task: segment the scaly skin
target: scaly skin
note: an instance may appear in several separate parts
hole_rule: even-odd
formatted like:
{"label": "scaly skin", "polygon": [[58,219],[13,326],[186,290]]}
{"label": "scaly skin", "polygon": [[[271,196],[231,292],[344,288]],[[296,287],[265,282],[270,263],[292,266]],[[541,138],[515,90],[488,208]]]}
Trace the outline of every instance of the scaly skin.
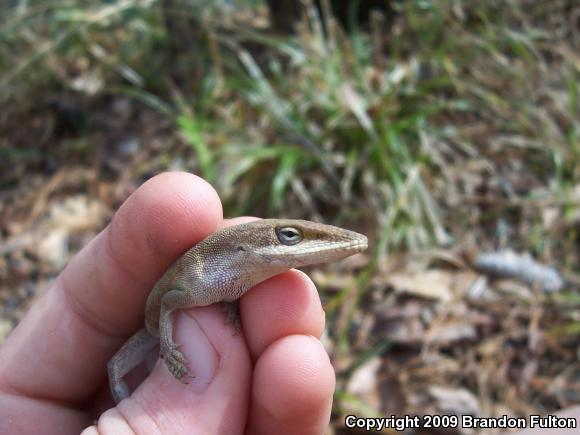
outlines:
{"label": "scaly skin", "polygon": [[303,220],[264,219],[226,228],[215,233],[185,252],[163,275],[152,290],[147,300],[145,314],[145,328],[130,338],[108,363],[108,368],[111,390],[117,404],[130,393],[122,377],[136,367],[159,342],[160,354],[169,370],[175,378],[186,384],[190,374],[187,367],[187,362],[172,337],[173,333],[172,314],[174,310],[237,300],[251,287],[273,276],[292,268],[339,260],[367,249],[367,239],[364,235],[336,227]]}

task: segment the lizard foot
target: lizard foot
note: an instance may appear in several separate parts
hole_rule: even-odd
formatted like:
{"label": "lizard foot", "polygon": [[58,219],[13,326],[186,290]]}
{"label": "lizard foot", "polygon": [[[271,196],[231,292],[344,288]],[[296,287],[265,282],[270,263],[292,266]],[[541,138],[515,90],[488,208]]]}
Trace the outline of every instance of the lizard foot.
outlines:
{"label": "lizard foot", "polygon": [[187,378],[191,378],[193,377],[189,372],[187,365],[187,361],[183,355],[178,349],[178,344],[172,344],[168,350],[161,350],[160,355],[164,360],[166,366],[172,375],[178,380],[182,383],[187,384]]}
{"label": "lizard foot", "polygon": [[226,316],[226,324],[232,323],[234,327],[235,331],[234,336],[240,331],[241,327],[241,321],[239,309],[239,301],[234,301],[232,302],[223,302],[222,308]]}

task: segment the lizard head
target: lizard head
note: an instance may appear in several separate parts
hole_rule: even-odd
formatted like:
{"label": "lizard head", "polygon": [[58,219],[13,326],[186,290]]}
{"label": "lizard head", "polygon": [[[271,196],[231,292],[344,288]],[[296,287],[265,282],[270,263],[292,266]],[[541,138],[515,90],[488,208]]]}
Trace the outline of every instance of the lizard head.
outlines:
{"label": "lizard head", "polygon": [[263,219],[229,228],[229,230],[238,232],[240,236],[232,239],[238,241],[236,248],[248,263],[257,262],[262,264],[268,263],[275,267],[288,268],[328,262],[342,259],[365,250],[368,244],[367,237],[361,234],[330,225],[326,225],[308,221],[287,219]]}

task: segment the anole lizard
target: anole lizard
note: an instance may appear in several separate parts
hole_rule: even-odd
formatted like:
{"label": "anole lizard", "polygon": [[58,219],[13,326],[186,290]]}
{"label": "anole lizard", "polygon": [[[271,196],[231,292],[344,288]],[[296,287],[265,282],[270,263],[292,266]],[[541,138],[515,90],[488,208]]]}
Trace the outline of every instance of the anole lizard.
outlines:
{"label": "anole lizard", "polygon": [[338,260],[367,249],[367,236],[333,226],[302,220],[262,219],[223,229],[211,235],[187,251],[175,261],[154,286],[147,299],[145,313],[145,327],[130,338],[108,363],[109,382],[114,399],[118,403],[130,394],[123,377],[145,359],[150,351],[159,343],[160,347],[159,354],[174,377],[184,383],[189,374],[187,362],[172,337],[172,312],[177,309],[208,305],[220,302],[231,302],[237,300],[251,287],[290,268]]}

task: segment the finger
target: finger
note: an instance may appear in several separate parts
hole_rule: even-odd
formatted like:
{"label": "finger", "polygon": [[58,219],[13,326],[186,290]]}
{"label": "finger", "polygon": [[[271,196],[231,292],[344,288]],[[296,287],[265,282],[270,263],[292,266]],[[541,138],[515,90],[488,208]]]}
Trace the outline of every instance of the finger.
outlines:
{"label": "finger", "polygon": [[27,434],[60,435],[77,434],[91,422],[89,416],[80,410],[64,407],[57,403],[0,392],[0,434]]}
{"label": "finger", "polygon": [[175,316],[175,339],[187,361],[187,365],[193,377],[187,379],[187,384],[182,384],[169,373],[163,361],[159,360],[151,374],[128,399],[122,401],[116,408],[103,414],[97,424],[98,433],[104,434],[145,433],[153,426],[159,433],[188,434],[227,433],[231,434],[242,433],[245,426],[251,375],[251,362],[242,334],[235,334],[232,326],[225,323],[223,314],[219,306],[209,306],[180,311]]}
{"label": "finger", "polygon": [[292,270],[276,276],[256,286],[243,297],[240,304],[241,315],[244,333],[253,359],[256,360],[265,349],[278,339],[293,334],[311,335],[319,338],[324,330],[325,316],[318,293],[314,284],[306,274],[297,270]]}
{"label": "finger", "polygon": [[246,433],[254,435],[275,433],[280,434],[320,434],[325,432],[329,421],[335,382],[335,375],[327,354],[320,342],[312,336],[293,335],[282,338],[273,343],[260,355],[254,370],[251,403]]}
{"label": "finger", "polygon": [[171,262],[186,249],[212,232],[222,223],[220,200],[211,186],[198,177],[184,173],[166,173],[151,179],[138,189],[123,205],[115,215],[110,225],[74,258],[52,286],[34,306],[0,350],[0,389],[19,394],[69,401],[85,400],[104,379],[106,361],[122,343],[128,335],[142,324],[144,302],[151,287]]}

